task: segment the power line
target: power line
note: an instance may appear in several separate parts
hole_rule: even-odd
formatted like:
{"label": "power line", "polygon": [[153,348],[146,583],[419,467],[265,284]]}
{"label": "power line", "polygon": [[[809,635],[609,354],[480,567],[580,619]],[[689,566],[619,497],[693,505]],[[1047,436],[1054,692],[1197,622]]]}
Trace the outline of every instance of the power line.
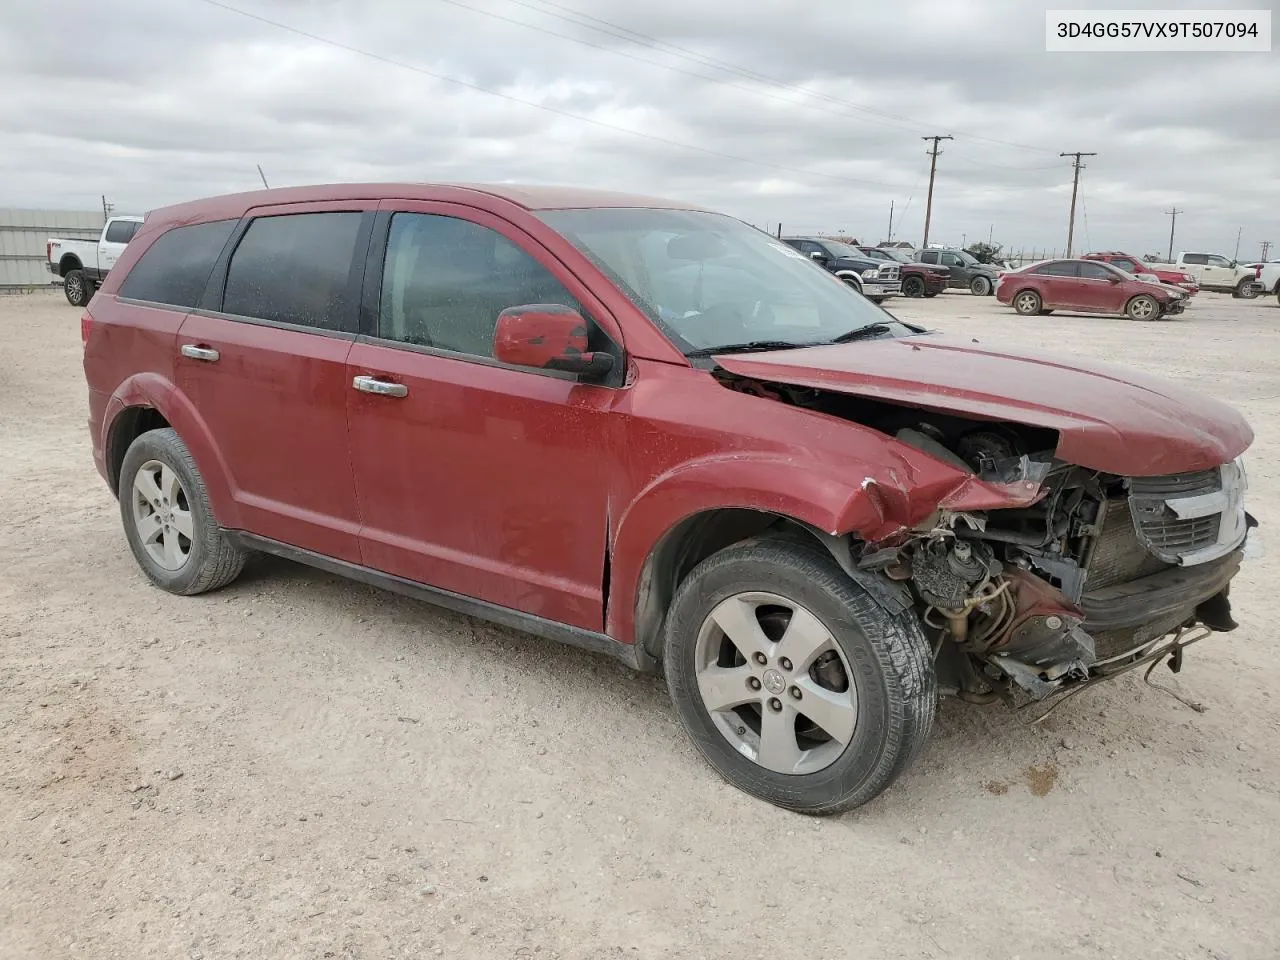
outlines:
{"label": "power line", "polygon": [[[539,7],[524,0],[507,0],[512,3],[618,39],[644,46],[687,60],[692,59],[696,62],[743,77],[831,102],[870,116],[909,124],[917,128],[927,128],[930,123],[876,109],[869,106],[790,83],[732,62],[709,56],[679,45],[671,43],[550,0],[537,0]],[[1041,152],[1052,152],[1049,148],[992,138],[965,131],[957,131],[968,139]],[[541,7],[550,7],[566,12],[559,14]]]}
{"label": "power line", "polygon": [[1073,167],[1074,171],[1073,186],[1070,209],[1066,254],[1066,258],[1071,258],[1072,252],[1076,204],[1080,172],[1082,168],[1081,158],[1085,156],[1094,156],[1098,154],[1078,151],[1074,152],[1059,153],[1059,157],[1074,156]]}
{"label": "power line", "polygon": [[932,201],[936,170],[937,157],[940,153],[939,144],[940,140],[954,140],[953,136],[947,135],[922,136],[921,140],[933,140],[933,149],[927,152],[931,158],[927,203],[923,235],[921,246],[927,247],[931,221]]}
{"label": "power line", "polygon": [[898,190],[898,185],[806,170],[757,159],[739,156],[638,131],[490,89],[481,85],[363,49],[286,24],[216,0],[199,0],[204,3],[314,41],[389,65],[404,69],[491,96],[601,128],[707,155],[808,177],[816,177],[833,181]]}

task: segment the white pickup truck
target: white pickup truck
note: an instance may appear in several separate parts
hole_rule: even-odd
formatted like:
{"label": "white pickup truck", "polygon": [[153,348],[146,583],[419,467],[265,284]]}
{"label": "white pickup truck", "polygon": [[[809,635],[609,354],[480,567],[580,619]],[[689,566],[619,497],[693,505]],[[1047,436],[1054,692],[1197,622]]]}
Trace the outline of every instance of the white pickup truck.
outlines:
{"label": "white pickup truck", "polygon": [[1157,263],[1150,265],[1159,269],[1181,270],[1195,278],[1203,290],[1232,293],[1236,297],[1251,299],[1257,296],[1262,288],[1257,284],[1255,270],[1239,265],[1235,260],[1212,253],[1182,252],[1173,264]]}
{"label": "white pickup truck", "polygon": [[91,300],[94,291],[115,263],[143,222],[141,217],[126,216],[108,219],[99,238],[95,240],[49,238],[46,245],[47,267],[52,274],[62,278],[65,295],[73,306],[84,306]]}
{"label": "white pickup truck", "polygon": [[1262,293],[1276,294],[1280,299],[1280,260],[1253,263],[1250,265],[1256,275],[1256,281]]}

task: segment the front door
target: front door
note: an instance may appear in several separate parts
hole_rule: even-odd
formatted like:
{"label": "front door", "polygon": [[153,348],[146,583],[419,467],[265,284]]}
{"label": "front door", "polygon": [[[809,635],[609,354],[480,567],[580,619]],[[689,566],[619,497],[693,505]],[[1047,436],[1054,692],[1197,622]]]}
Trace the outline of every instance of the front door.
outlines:
{"label": "front door", "polygon": [[360,543],[364,565],[405,578],[542,617],[596,631],[603,630],[605,562],[609,524],[607,492],[614,452],[610,413],[615,389],[579,383],[568,375],[504,366],[492,358],[492,334],[500,311],[524,303],[563,303],[600,318],[603,309],[549,254],[506,220],[451,203],[385,202],[373,248],[385,237],[385,255],[370,260],[365,302],[372,329],[355,344],[348,359],[347,406],[361,520]]}
{"label": "front door", "polygon": [[225,290],[214,302],[218,309],[195,311],[185,319],[178,335],[177,381],[208,426],[225,463],[244,529],[274,540],[352,562],[359,562],[358,521],[347,428],[347,356],[354,342],[360,283],[373,214],[349,210],[279,215],[256,210],[230,256],[229,266],[216,268],[214,282],[221,287],[225,268]]}
{"label": "front door", "polygon": [[951,286],[967,286],[968,278],[966,266],[959,256],[953,253],[943,252],[941,256],[941,263],[948,268],[950,276],[949,282]]}
{"label": "front door", "polygon": [[1206,255],[1202,284],[1226,289],[1233,288],[1236,283],[1236,271],[1231,262],[1220,255]]}
{"label": "front door", "polygon": [[1079,308],[1095,312],[1118,313],[1123,311],[1125,299],[1120,277],[1102,264],[1094,261],[1077,261]]}

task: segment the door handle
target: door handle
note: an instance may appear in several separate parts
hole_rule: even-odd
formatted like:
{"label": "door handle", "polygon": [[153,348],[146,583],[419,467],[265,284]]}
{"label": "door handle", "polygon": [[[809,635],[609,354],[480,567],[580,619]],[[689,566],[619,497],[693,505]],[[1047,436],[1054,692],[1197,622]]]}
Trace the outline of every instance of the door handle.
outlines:
{"label": "door handle", "polygon": [[181,354],[186,357],[197,360],[208,362],[215,362],[219,360],[219,352],[214,349],[200,346],[193,344],[184,344],[181,348]]}
{"label": "door handle", "polygon": [[355,390],[381,396],[400,398],[407,396],[409,388],[405,385],[378,379],[371,376],[356,376],[353,380],[352,384]]}

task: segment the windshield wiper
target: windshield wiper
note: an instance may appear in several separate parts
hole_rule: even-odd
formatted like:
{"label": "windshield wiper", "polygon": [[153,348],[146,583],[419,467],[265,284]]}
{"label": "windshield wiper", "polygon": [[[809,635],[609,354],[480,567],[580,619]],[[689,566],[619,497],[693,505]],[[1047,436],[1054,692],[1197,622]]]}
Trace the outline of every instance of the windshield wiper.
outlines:
{"label": "windshield wiper", "polygon": [[830,342],[834,344],[851,342],[893,332],[893,328],[889,323],[881,322],[875,322],[846,332],[833,338]]}
{"label": "windshield wiper", "polygon": [[705,357],[721,354],[739,353],[788,349],[810,346],[815,344],[802,344],[789,341],[777,340],[757,340],[740,343],[734,343],[711,347],[701,348],[689,351],[685,355],[690,358]]}

